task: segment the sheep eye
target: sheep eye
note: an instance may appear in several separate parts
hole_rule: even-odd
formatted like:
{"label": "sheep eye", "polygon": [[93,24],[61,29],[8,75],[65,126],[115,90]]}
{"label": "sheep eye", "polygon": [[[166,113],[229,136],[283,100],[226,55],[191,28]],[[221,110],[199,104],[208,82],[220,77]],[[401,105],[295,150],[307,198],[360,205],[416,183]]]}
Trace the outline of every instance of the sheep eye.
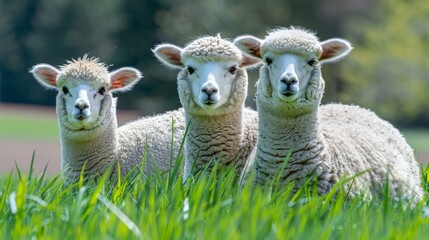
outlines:
{"label": "sheep eye", "polygon": [[313,66],[314,66],[318,63],[317,59],[310,59],[312,60],[308,61],[308,65]]}
{"label": "sheep eye", "polygon": [[68,94],[69,92],[68,88],[66,87],[62,87],[62,90],[63,94]]}
{"label": "sheep eye", "polygon": [[271,59],[266,57],[265,59],[264,59],[267,64],[268,65],[269,65],[274,61]]}
{"label": "sheep eye", "polygon": [[237,67],[235,66],[233,66],[229,68],[228,71],[229,72],[232,74],[235,74],[237,70]]}
{"label": "sheep eye", "polygon": [[107,90],[103,87],[101,87],[98,92],[100,95],[104,95],[104,94],[106,91]]}
{"label": "sheep eye", "polygon": [[187,70],[189,73],[189,74],[193,74],[195,71],[195,69],[189,66],[188,65]]}

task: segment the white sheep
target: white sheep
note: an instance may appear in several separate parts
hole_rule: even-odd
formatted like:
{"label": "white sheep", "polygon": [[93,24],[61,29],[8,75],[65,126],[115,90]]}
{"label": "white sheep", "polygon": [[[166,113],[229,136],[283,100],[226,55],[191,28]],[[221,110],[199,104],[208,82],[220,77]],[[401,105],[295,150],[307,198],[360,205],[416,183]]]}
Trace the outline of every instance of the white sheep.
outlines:
{"label": "white sheep", "polygon": [[[169,170],[175,162],[185,130],[184,115],[183,110],[172,111],[161,115],[140,119],[118,128],[116,114],[116,98],[113,98],[112,93],[130,90],[135,83],[141,78],[140,72],[133,68],[125,67],[109,73],[105,64],[94,58],[89,58],[85,56],[77,60],[69,61],[59,69],[47,64],[39,64],[32,67],[31,72],[38,82],[45,87],[58,90],[56,101],[56,110],[60,132],[61,146],[61,165],[68,182],[75,182],[83,170],[84,177],[88,179],[96,177],[104,173],[110,165],[114,168],[112,175],[117,173],[117,166],[120,165],[121,175],[125,175],[134,168],[144,165],[144,175],[149,175]],[[171,144],[174,131],[174,145]],[[171,126],[174,119],[174,128]],[[142,162],[145,156],[147,161]]]}
{"label": "white sheep", "polygon": [[[255,183],[264,184],[278,174],[282,185],[294,182],[295,191],[308,179],[316,181],[319,194],[325,194],[342,178],[352,177],[362,174],[344,186],[352,198],[361,192],[370,198],[383,195],[386,182],[390,196],[401,196],[419,199],[423,196],[419,167],[412,150],[398,130],[389,123],[379,118],[372,112],[361,107],[338,104],[329,104],[319,107],[324,89],[324,81],[321,76],[320,64],[337,61],[348,54],[352,48],[348,41],[340,39],[330,39],[322,42],[310,31],[300,28],[291,27],[272,30],[263,40],[250,36],[242,36],[235,39],[234,44],[246,53],[262,59],[265,63],[261,68],[257,88],[256,100],[259,119],[259,135],[255,154],[247,167],[255,170]],[[285,165],[284,171],[279,170]]]}
{"label": "white sheep", "polygon": [[242,170],[248,157],[256,143],[257,133],[257,115],[256,111],[244,107],[247,91],[248,80],[245,68],[260,62],[259,59],[250,57],[244,54],[229,41],[222,39],[219,35],[214,37],[210,36],[202,37],[191,42],[183,49],[171,44],[160,44],[153,51],[157,58],[163,63],[168,66],[181,69],[177,77],[178,89],[180,100],[185,110],[185,120],[189,123],[187,135],[185,139],[185,159],[184,180],[185,182],[192,174],[204,168],[211,170],[214,165],[218,163],[218,168],[234,165],[239,174]]}

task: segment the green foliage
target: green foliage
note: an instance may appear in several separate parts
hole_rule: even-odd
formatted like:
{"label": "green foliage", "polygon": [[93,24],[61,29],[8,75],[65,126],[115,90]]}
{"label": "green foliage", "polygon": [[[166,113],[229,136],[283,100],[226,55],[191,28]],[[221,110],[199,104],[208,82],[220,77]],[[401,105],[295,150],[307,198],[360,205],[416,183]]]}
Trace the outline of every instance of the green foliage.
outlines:
{"label": "green foliage", "polygon": [[[279,0],[250,2],[243,0],[220,1],[212,0],[182,0],[179,5],[176,0],[132,0],[126,1],[112,0],[99,2],[82,0],[20,0],[12,1],[0,0],[0,41],[2,45],[0,52],[0,101],[10,102],[55,105],[55,91],[43,91],[30,75],[27,70],[35,64],[42,62],[60,66],[70,59],[80,57],[86,53],[114,66],[110,70],[123,66],[132,66],[141,70],[145,77],[131,92],[122,95],[118,102],[119,107],[139,110],[144,114],[160,113],[180,106],[175,82],[177,71],[168,71],[156,61],[151,50],[157,43],[168,42],[181,46],[201,35],[221,33],[222,37],[232,39],[241,34],[251,34],[263,38],[267,29],[292,25],[301,26],[314,30],[321,40],[337,36],[350,39],[356,49],[341,64],[324,67],[324,76],[327,81],[324,102],[340,101],[356,103],[372,109],[388,120],[405,125],[418,124],[423,125],[429,123],[429,103],[426,99],[425,89],[429,88],[428,75],[429,31],[426,25],[428,21],[429,5],[420,0],[353,1],[333,0]],[[246,104],[255,108],[254,96],[255,88],[249,87],[249,95]],[[249,86],[253,86],[258,76],[257,71],[250,71],[249,76]],[[24,85],[28,91],[22,91]]]}
{"label": "green foliage", "polygon": [[416,121],[418,117],[426,116],[429,109],[429,103],[426,91],[429,87],[427,79],[429,75],[429,60],[427,56],[429,52],[429,29],[427,25],[429,18],[429,5],[423,1],[415,0],[410,1],[398,0],[387,0],[379,2],[367,16],[350,21],[346,27],[348,34],[347,38],[354,44],[355,49],[345,60],[342,74],[346,84],[345,88],[341,95],[342,100],[348,102],[354,102],[371,108],[385,118],[404,124]]}
{"label": "green foliage", "polygon": [[[14,2],[0,1],[1,12],[0,17],[0,40],[3,44],[5,50],[0,51],[0,65],[1,90],[0,95],[1,99],[16,102],[28,102],[37,103],[48,102],[53,103],[55,99],[54,92],[44,93],[28,72],[29,67],[42,62],[57,65],[64,64],[66,60],[83,56],[86,53],[104,59],[111,57],[115,49],[114,35],[124,26],[120,9],[121,1],[116,0],[99,2],[66,0],[62,1],[38,0],[32,1],[20,0]],[[27,89],[34,89],[39,91],[23,91],[23,86]]]}
{"label": "green foliage", "polygon": [[[192,36],[197,36],[203,34],[212,34],[222,33],[222,37],[233,38],[240,34],[253,34],[262,38],[266,33],[267,29],[280,26],[288,26],[292,24],[306,26],[310,28],[318,25],[313,21],[318,16],[316,13],[316,6],[311,6],[315,2],[310,0],[292,0],[287,1],[275,0],[269,3],[256,1],[249,4],[241,0],[225,1],[220,1],[206,0],[200,1],[186,0],[177,5],[175,0],[161,0],[160,2],[168,9],[160,10],[155,16],[156,23],[161,27],[160,31],[166,38],[179,44],[183,44],[191,40]],[[299,14],[305,11],[305,15]],[[196,18],[201,21],[195,22]]]}
{"label": "green foliage", "polygon": [[[332,192],[325,196],[317,196],[305,190],[291,196],[289,187],[279,191],[274,191],[270,188],[252,187],[249,183],[241,187],[235,185],[233,169],[219,172],[215,170],[208,174],[199,173],[189,182],[182,184],[182,177],[176,172],[171,172],[169,178],[159,176],[152,179],[146,179],[138,173],[130,174],[120,181],[109,182],[105,174],[98,183],[92,182],[67,186],[61,177],[46,178],[44,174],[15,177],[11,175],[0,179],[0,230],[3,239],[77,239],[254,239],[423,239],[429,235],[429,219],[427,201],[412,207],[408,206],[406,201],[389,199],[386,192],[385,201],[376,199],[372,201],[367,201],[360,198],[345,201],[347,193],[340,191],[336,194]],[[427,182],[428,170],[423,171],[425,186]]]}
{"label": "green foliage", "polygon": [[[253,34],[263,38],[267,29],[279,26],[299,25],[316,30],[322,36],[337,36],[342,22],[335,19],[351,15],[343,13],[348,4],[334,4],[340,0],[317,0],[272,0],[269,5],[263,1],[250,2],[243,0],[222,1],[212,0],[199,1],[185,0],[178,3],[173,0],[152,1],[148,0],[108,1],[64,0],[18,0],[14,1],[0,0],[0,41],[2,45],[0,52],[0,101],[10,102],[55,105],[55,91],[43,91],[27,70],[36,63],[48,63],[54,65],[62,65],[69,59],[81,57],[85,52],[92,56],[99,57],[102,61],[113,65],[112,69],[123,66],[132,66],[141,70],[145,77],[131,92],[122,95],[118,102],[119,107],[141,110],[146,115],[180,107],[175,81],[177,71],[168,71],[156,61],[151,50],[158,43],[169,42],[182,46],[197,36],[221,33],[222,37],[232,39],[241,34]],[[257,78],[257,70],[251,74],[249,86],[253,86]],[[247,105],[255,106],[253,97],[248,97]],[[254,87],[249,87],[249,96],[254,96]],[[329,10],[330,6],[335,6],[334,14]],[[28,91],[22,91],[24,85]]]}

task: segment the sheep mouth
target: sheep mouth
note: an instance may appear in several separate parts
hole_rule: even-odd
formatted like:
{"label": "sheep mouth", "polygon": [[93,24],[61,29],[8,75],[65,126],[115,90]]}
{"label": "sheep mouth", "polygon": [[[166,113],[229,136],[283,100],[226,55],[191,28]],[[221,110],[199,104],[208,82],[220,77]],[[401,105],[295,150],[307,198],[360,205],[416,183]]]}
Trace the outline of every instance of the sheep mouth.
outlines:
{"label": "sheep mouth", "polygon": [[215,104],[215,103],[211,101],[206,101],[208,102],[204,102],[204,104],[210,106]]}
{"label": "sheep mouth", "polygon": [[83,132],[92,130],[98,126],[93,127],[83,126],[75,127],[69,126],[66,128],[70,131],[77,132]]}
{"label": "sheep mouth", "polygon": [[89,115],[87,114],[81,113],[77,113],[79,114],[74,114],[74,116],[73,116],[76,120],[80,121],[84,121],[85,119],[89,118]]}
{"label": "sheep mouth", "polygon": [[67,121],[61,124],[63,127],[69,131],[78,132],[86,132],[93,131],[98,128],[104,125],[98,120],[94,122],[89,122],[85,123],[82,121]]}
{"label": "sheep mouth", "polygon": [[204,105],[211,106],[216,104],[219,102],[217,100],[211,99],[210,98],[202,102]]}
{"label": "sheep mouth", "polygon": [[77,120],[82,121],[86,118],[85,116],[81,115],[80,115],[76,117]]}
{"label": "sheep mouth", "polygon": [[295,95],[296,93],[292,91],[284,91],[286,92],[281,92],[281,96],[282,95],[286,97],[291,97]]}
{"label": "sheep mouth", "polygon": [[278,97],[283,101],[290,102],[295,100],[298,96],[298,92],[290,91],[283,91],[285,92],[280,92],[278,93]]}

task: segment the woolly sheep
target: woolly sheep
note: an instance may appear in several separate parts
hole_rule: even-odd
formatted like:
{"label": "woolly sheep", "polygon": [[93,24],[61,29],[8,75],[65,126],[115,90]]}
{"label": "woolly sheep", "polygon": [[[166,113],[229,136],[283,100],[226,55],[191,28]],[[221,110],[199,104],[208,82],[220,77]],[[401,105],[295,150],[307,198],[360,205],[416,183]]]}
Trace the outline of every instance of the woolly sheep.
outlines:
{"label": "woolly sheep", "polygon": [[222,39],[219,35],[214,37],[210,36],[202,37],[191,42],[183,49],[171,44],[160,44],[153,51],[157,58],[164,64],[173,68],[181,69],[177,77],[178,89],[180,100],[185,110],[185,120],[189,123],[187,135],[185,141],[185,159],[184,182],[194,173],[206,167],[209,171],[217,163],[219,168],[226,166],[234,165],[238,173],[243,167],[256,142],[257,134],[257,112],[243,107],[247,94],[247,88],[248,80],[245,68],[260,62],[258,58],[252,58],[244,54],[229,41]]}
{"label": "woolly sheep", "polygon": [[[134,68],[126,67],[108,73],[107,66],[95,58],[89,58],[85,56],[76,60],[70,61],[59,69],[47,64],[37,64],[30,70],[36,80],[45,87],[58,90],[56,101],[56,111],[60,130],[61,148],[61,164],[63,173],[69,183],[77,180],[82,170],[85,178],[90,179],[103,174],[111,164],[113,168],[112,175],[117,173],[117,165],[120,165],[120,174],[124,175],[134,168],[144,165],[144,175],[150,175],[158,171],[162,172],[170,169],[178,153],[185,128],[183,110],[172,111],[164,114],[147,118],[143,118],[127,124],[118,128],[116,114],[116,98],[113,98],[112,93],[130,90],[138,81],[141,77],[140,72]],[[171,147],[171,139],[174,131],[174,145]],[[145,153],[147,157],[146,161],[142,163]],[[171,124],[174,119],[174,130]],[[173,157],[170,163],[171,153]]]}
{"label": "woolly sheep", "polygon": [[[262,40],[252,36],[242,36],[235,39],[234,44],[244,52],[263,59],[265,63],[261,68],[258,82],[256,99],[259,119],[259,135],[255,154],[247,167],[255,170],[255,183],[265,184],[277,174],[280,174],[280,184],[284,185],[293,182],[295,192],[308,178],[316,181],[319,194],[325,194],[341,179],[362,174],[346,184],[344,188],[350,191],[350,198],[362,193],[369,198],[382,195],[387,182],[390,196],[420,199],[423,194],[418,163],[414,158],[412,150],[398,130],[389,123],[379,118],[372,112],[361,107],[338,104],[329,104],[319,107],[324,89],[324,81],[321,76],[321,64],[337,61],[348,54],[352,48],[348,41],[340,39],[330,39],[322,42],[311,32],[301,28],[292,27],[276,29],[268,32],[266,38]],[[289,153],[291,154],[284,169],[279,173]]]}

